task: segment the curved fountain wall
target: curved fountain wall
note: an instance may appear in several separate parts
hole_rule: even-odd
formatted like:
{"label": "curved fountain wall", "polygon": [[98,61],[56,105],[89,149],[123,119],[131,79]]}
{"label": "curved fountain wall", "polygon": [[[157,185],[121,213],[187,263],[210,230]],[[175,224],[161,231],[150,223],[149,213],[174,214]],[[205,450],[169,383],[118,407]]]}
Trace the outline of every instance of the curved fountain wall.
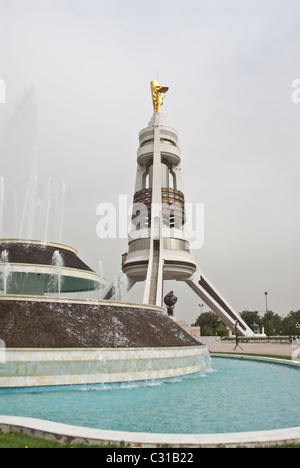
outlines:
{"label": "curved fountain wall", "polygon": [[0,387],[27,387],[125,382],[167,378],[191,374],[203,370],[209,355],[207,348],[203,346],[166,315],[160,307],[109,301],[83,300],[29,296],[14,296],[2,295],[0,299],[0,337],[5,344],[5,362],[0,363]]}
{"label": "curved fountain wall", "polygon": [[101,278],[79,258],[77,250],[72,247],[62,244],[24,239],[0,239],[0,292],[11,294],[39,295],[67,293],[100,290],[104,288],[105,282],[103,278]]}

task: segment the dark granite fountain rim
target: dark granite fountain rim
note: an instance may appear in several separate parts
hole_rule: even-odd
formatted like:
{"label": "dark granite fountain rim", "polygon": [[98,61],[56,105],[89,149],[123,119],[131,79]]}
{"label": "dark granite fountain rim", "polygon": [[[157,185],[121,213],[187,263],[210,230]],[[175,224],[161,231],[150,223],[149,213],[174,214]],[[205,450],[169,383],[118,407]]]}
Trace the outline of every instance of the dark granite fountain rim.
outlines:
{"label": "dark granite fountain rim", "polygon": [[4,243],[4,245],[13,244],[22,244],[27,246],[36,245],[46,248],[47,247],[55,247],[56,249],[60,249],[69,251],[77,255],[79,251],[75,248],[69,245],[61,243],[50,241],[44,241],[35,239],[9,238],[0,238],[0,248]]}
{"label": "dark granite fountain rim", "polygon": [[49,265],[53,266],[52,261],[54,252],[58,250],[62,255],[65,268],[70,268],[90,272],[94,272],[91,268],[82,261],[77,255],[78,251],[72,247],[67,245],[53,242],[47,242],[38,240],[18,239],[0,239],[0,250],[8,250],[8,263],[14,264],[33,265],[42,265],[46,266]]}
{"label": "dark granite fountain rim", "polygon": [[72,304],[101,305],[101,304],[110,306],[114,307],[118,307],[122,306],[128,308],[144,309],[157,311],[166,314],[165,308],[156,305],[146,304],[131,302],[111,300],[98,299],[82,298],[74,298],[59,296],[60,297],[48,296],[27,295],[7,294],[8,295],[2,294],[0,297],[0,301],[32,302],[57,303],[63,304],[68,303]]}
{"label": "dark granite fountain rim", "polygon": [[164,313],[161,307],[108,301],[78,300],[72,300],[38,297],[22,297],[12,296],[10,301],[7,296],[2,296],[0,302],[1,317],[0,326],[0,335],[8,348],[24,349],[33,348],[41,349],[50,348],[69,349],[80,348],[84,349],[95,348],[139,348],[200,347],[200,343]]}

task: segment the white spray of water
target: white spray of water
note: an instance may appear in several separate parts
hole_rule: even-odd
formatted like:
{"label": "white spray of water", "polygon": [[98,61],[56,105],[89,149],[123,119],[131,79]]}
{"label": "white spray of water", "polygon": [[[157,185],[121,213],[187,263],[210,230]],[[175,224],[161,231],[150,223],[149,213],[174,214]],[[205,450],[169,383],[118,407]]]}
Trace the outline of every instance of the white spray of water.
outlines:
{"label": "white spray of water", "polygon": [[8,290],[8,283],[10,275],[11,269],[9,262],[9,256],[8,251],[4,250],[1,254],[0,259],[0,265],[4,263],[4,267],[2,273],[1,271],[1,276],[2,290],[4,294],[7,294]]}
{"label": "white spray of water", "polygon": [[27,216],[28,220],[27,231],[27,238],[29,239],[33,239],[34,237],[34,232],[36,216],[37,206],[38,202],[37,197],[37,180],[38,182],[37,173],[37,166],[35,163],[34,168],[31,177],[31,188],[29,200],[28,212]]}
{"label": "white spray of water", "polygon": [[52,207],[53,221],[52,225],[53,227],[53,232],[52,237],[61,243],[62,241],[63,226],[64,216],[64,207],[65,201],[66,185],[64,182],[60,188],[56,183],[53,188],[53,203],[52,201],[53,209]]}
{"label": "white spray of water", "polygon": [[18,197],[18,193],[16,192],[14,192],[14,237],[17,238],[19,233],[19,229],[18,225],[19,221],[19,210]]}
{"label": "white spray of water", "polygon": [[66,184],[64,183],[62,184],[60,200],[59,218],[59,222],[58,227],[59,225],[58,234],[58,240],[61,244],[62,240],[63,227],[64,215],[65,195],[66,193]]}
{"label": "white spray of water", "polygon": [[[104,277],[104,270],[103,263],[100,259],[98,263],[99,267],[99,273],[100,279],[103,279]],[[99,299],[103,299],[104,291],[104,287],[103,289],[102,284],[99,284],[99,286],[98,295]]]}
{"label": "white spray of water", "polygon": [[0,261],[0,263],[8,263],[9,259],[9,254],[7,250],[5,250],[1,252]]}
{"label": "white spray of water", "polygon": [[[30,175],[25,195],[20,196],[17,191],[12,192],[13,202],[13,209],[11,212],[11,217],[13,234],[8,236],[16,238],[39,239],[46,241],[52,241],[62,243],[64,218],[66,189],[66,184],[62,183],[61,187],[53,183],[52,177],[49,177],[46,186],[46,190],[43,196],[39,198],[38,189],[37,160],[35,160]],[[6,193],[4,176],[0,176],[0,239],[3,234],[4,225],[3,221],[4,215],[6,198],[9,198]],[[20,202],[22,200],[22,207]]]}
{"label": "white spray of water", "polygon": [[103,263],[100,259],[99,261],[99,275],[102,279],[104,275],[104,270]]}
{"label": "white spray of water", "polygon": [[[57,185],[53,185],[52,177],[49,177],[47,187],[46,194],[46,198],[45,223],[43,237],[44,241],[54,240],[60,243],[62,243],[64,214],[65,204],[66,184],[63,183],[60,190],[58,189]],[[50,227],[52,228],[50,234]]]}
{"label": "white spray of water", "polygon": [[0,180],[0,238],[2,237],[3,223],[4,205],[5,186],[5,182],[3,177],[1,175]]}
{"label": "white spray of water", "polygon": [[57,287],[59,295],[61,293],[62,275],[62,269],[64,265],[63,258],[59,250],[56,250],[53,255],[52,260],[52,265],[56,267]]}
{"label": "white spray of water", "polygon": [[125,299],[128,292],[129,285],[127,276],[121,271],[120,271],[118,276],[114,282],[113,289],[113,296],[116,301],[122,301]]}
{"label": "white spray of water", "polygon": [[[28,186],[23,209],[19,234],[19,238],[26,238],[31,239],[32,237],[36,211],[37,180],[36,165],[35,163],[30,176],[29,184]],[[25,226],[27,223],[27,228],[25,232]]]}
{"label": "white spray of water", "polygon": [[51,195],[52,179],[53,178],[49,177],[47,186],[46,201],[46,211],[45,224],[44,235],[43,240],[47,241],[48,240],[49,230],[50,208],[51,210]]}

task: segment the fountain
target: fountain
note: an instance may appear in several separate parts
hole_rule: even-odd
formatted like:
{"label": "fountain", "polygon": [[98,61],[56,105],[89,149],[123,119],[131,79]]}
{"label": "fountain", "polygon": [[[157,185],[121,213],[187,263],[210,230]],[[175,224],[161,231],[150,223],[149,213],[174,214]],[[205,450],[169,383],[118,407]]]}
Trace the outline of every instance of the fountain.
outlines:
{"label": "fountain", "polygon": [[1,239],[2,231],[3,222],[4,208],[4,194],[5,184],[4,179],[1,175],[0,180],[0,237]]}
{"label": "fountain", "polygon": [[[0,377],[0,388],[53,386],[117,382],[140,381],[176,377],[201,371],[208,355],[207,347],[203,346],[166,315],[161,307],[123,302],[128,289],[127,278],[121,271],[115,283],[115,299],[108,301],[96,299],[79,299],[63,297],[61,293],[94,290],[99,289],[102,279],[77,257],[77,251],[70,247],[59,244],[20,240],[0,241],[3,262],[10,258],[12,267],[10,273],[14,281],[9,295],[0,297],[0,334],[7,346],[8,363]],[[30,349],[30,354],[23,355],[23,348]],[[31,361],[39,362],[39,365],[32,368]],[[48,294],[59,293],[59,297],[53,297]],[[14,333],[10,332],[14,323]]]}
{"label": "fountain", "polygon": [[45,220],[44,239],[48,239],[49,222],[51,203],[51,193],[52,179],[53,178],[49,177],[48,181],[46,197],[46,207],[45,214],[46,212]]}
{"label": "fountain", "polygon": [[[87,299],[72,298],[63,294],[94,291],[104,286],[104,282],[94,271],[78,258],[76,250],[71,247],[61,244],[66,186],[63,182],[60,188],[49,176],[44,197],[38,197],[38,153],[36,149],[37,116],[33,90],[29,90],[21,104],[11,125],[11,142],[14,146],[18,140],[13,133],[15,122],[30,126],[30,138],[26,140],[31,162],[29,182],[26,188],[23,207],[18,207],[16,194],[15,199],[16,220],[21,212],[18,239],[0,239],[0,250],[6,251],[10,260],[10,270],[3,268],[6,293],[8,271],[12,281],[9,295],[0,297],[0,336],[7,344],[8,364],[0,377],[0,387],[57,386],[72,384],[94,384],[110,382],[144,381],[188,375],[201,371],[208,353],[207,349],[169,318],[160,304],[135,304],[123,302],[131,285],[125,272],[121,270],[113,284],[111,300]],[[0,181],[1,197],[1,214],[4,206],[4,177]],[[25,355],[21,350],[25,348],[31,350]],[[27,158],[26,169],[30,167]],[[14,323],[14,333],[10,332]],[[39,364],[32,367],[33,361]],[[29,111],[31,119],[26,118]],[[50,237],[56,242],[49,242]]]}
{"label": "fountain", "polygon": [[[56,293],[74,293],[88,291],[93,291],[104,288],[105,281],[81,260],[76,249],[66,245],[50,242],[21,239],[0,239],[0,252],[2,251],[3,259],[0,265],[3,277],[5,271],[6,286],[7,284],[9,275],[10,285],[10,294],[18,295],[39,296]],[[6,263],[9,255],[9,270]]]}
{"label": "fountain", "polygon": [[[4,294],[0,299],[0,345],[6,346],[6,365],[1,367],[0,384],[1,393],[12,394],[15,403],[15,389],[22,389],[31,394],[36,403],[35,393],[46,391],[44,410],[56,408],[56,404],[49,405],[49,387],[73,392],[77,385],[86,390],[102,390],[112,383],[118,387],[131,382],[149,387],[170,379],[187,377],[190,383],[204,373],[210,356],[208,350],[173,321],[157,303],[161,296],[157,286],[164,276],[158,274],[164,263],[157,253],[161,246],[155,237],[152,246],[152,275],[148,274],[149,290],[157,290],[153,304],[135,304],[123,302],[132,284],[122,269],[112,286],[110,300],[69,299],[60,294],[95,290],[104,284],[100,277],[79,259],[74,248],[61,244],[64,204],[66,187],[64,183],[60,192],[53,185],[52,177],[48,179],[45,209],[38,197],[37,164],[31,172],[18,232],[20,239],[0,239],[0,269]],[[190,389],[180,384],[182,396],[167,414],[173,416],[183,400],[187,405],[185,413],[195,420],[193,401],[199,400],[199,391],[206,401],[195,419],[199,421],[207,407],[207,398],[211,396],[211,389],[203,390],[200,377],[193,399],[185,398]],[[140,278],[140,269],[149,265],[138,257],[140,250],[149,250],[150,243],[145,241],[129,245],[129,256],[134,254],[135,262],[127,266],[136,281]],[[190,273],[187,261],[190,257],[182,239],[180,243],[166,242],[165,249],[182,256],[181,262],[177,261],[176,266],[183,279]],[[42,242],[22,238],[22,236],[32,237],[36,228],[37,208],[45,213],[45,219]],[[235,415],[232,396],[236,388],[228,371],[227,413]],[[176,440],[158,435],[155,442],[158,447],[161,443],[185,445],[184,438],[180,435]],[[4,178],[0,177],[0,234],[3,227],[4,199]],[[230,315],[230,309],[220,297],[212,294],[211,304]],[[194,287],[199,291],[199,283],[205,297],[212,291],[206,281],[201,284],[198,277]],[[148,400],[139,407],[148,410],[148,420],[156,412]],[[145,139],[140,153],[142,159],[153,143]],[[151,443],[147,433],[144,438],[134,437],[134,444]],[[217,389],[225,387],[223,377],[211,388],[221,396]],[[48,242],[50,226],[54,227],[54,236],[60,243]],[[170,401],[170,384],[165,391],[165,409]],[[211,414],[215,417],[216,399],[210,398]],[[134,404],[131,415],[138,413],[134,395],[128,401]],[[72,409],[71,422],[73,422],[74,406],[67,397],[67,407]],[[164,143],[164,151],[169,154],[174,145]],[[169,258],[168,273],[174,270],[174,261]],[[92,408],[92,418],[98,408],[97,399]],[[18,220],[17,196],[15,192],[15,213]],[[55,211],[55,224],[50,221],[52,209]],[[153,397],[151,392],[151,401],[160,402],[160,395]],[[46,294],[59,292],[60,297],[50,297]],[[247,371],[241,381],[250,379]],[[175,302],[166,301],[171,310]],[[8,281],[11,277],[13,286],[8,289]],[[87,425],[85,411],[82,425]],[[27,405],[26,410],[31,411],[34,405]],[[121,402],[121,408],[127,410],[127,405]],[[126,440],[123,435],[114,440]],[[166,189],[170,196],[176,192]],[[116,421],[119,428],[120,413]],[[244,396],[244,388],[238,394]],[[257,395],[255,387],[251,395]],[[249,408],[248,398],[244,403]],[[4,421],[0,415],[0,425]],[[104,416],[100,413],[98,421]],[[217,437],[216,444],[222,439]]]}
{"label": "fountain", "polygon": [[67,184],[63,183],[61,189],[60,199],[59,214],[58,233],[58,240],[61,244],[62,240],[63,231],[64,211],[65,201],[66,189],[66,185]]}
{"label": "fountain", "polygon": [[1,253],[0,259],[0,263],[8,263],[8,259],[9,255],[7,250],[3,250]]}
{"label": "fountain", "polygon": [[[98,263],[98,268],[99,276],[100,278],[104,278],[104,268],[102,260],[99,260]],[[99,300],[103,300],[104,296],[104,289],[100,288],[99,288],[97,292],[97,297]]]}
{"label": "fountain", "polygon": [[9,262],[9,255],[7,251],[3,250],[0,257],[0,265],[3,269],[1,273],[2,287],[3,294],[7,295],[8,289],[8,282],[11,270],[11,268]]}
{"label": "fountain", "polygon": [[126,275],[121,271],[120,271],[117,277],[114,282],[113,287],[113,296],[114,300],[119,301],[124,301],[126,298],[128,291],[128,279]]}
{"label": "fountain", "polygon": [[[23,210],[22,214],[19,234],[19,238],[24,238],[33,239],[33,230],[36,212],[37,183],[36,165],[35,164],[31,173],[27,190],[25,198]],[[27,228],[25,232],[25,222],[27,219]]]}
{"label": "fountain", "polygon": [[[35,163],[30,173],[28,184],[26,191],[25,196],[20,197],[16,189],[13,193],[9,193],[6,189],[4,176],[0,176],[0,239],[4,234],[4,226],[7,233],[14,233],[8,237],[31,239],[41,239],[46,242],[50,239],[62,243],[66,187],[64,181],[60,186],[49,177],[46,185],[46,189],[44,195],[40,196],[38,189],[37,163]],[[7,217],[4,224],[5,204],[6,201],[13,204],[13,216]],[[24,203],[22,207],[19,206],[19,199],[24,198]],[[8,225],[10,221],[11,225]]]}
{"label": "fountain", "polygon": [[55,270],[54,281],[56,282],[57,286],[57,291],[59,295],[61,294],[62,276],[63,269],[64,263],[63,258],[59,250],[55,250],[55,251],[52,258],[52,263],[55,268],[56,272]]}

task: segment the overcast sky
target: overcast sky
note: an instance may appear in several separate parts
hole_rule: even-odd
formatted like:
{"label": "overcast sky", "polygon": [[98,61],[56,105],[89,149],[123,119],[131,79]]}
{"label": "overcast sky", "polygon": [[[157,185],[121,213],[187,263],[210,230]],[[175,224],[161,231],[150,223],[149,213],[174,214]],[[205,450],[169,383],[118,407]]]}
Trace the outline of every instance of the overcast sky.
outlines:
{"label": "overcast sky", "polygon": [[[6,104],[0,103],[0,175],[5,184],[0,204],[4,209],[0,230],[1,237],[27,236],[42,237],[46,231],[50,240],[60,240],[61,212],[64,212],[61,242],[77,247],[81,258],[97,271],[101,260],[109,284],[120,271],[121,256],[127,249],[127,239],[100,240],[96,234],[96,207],[104,201],[118,205],[119,195],[127,195],[130,204],[134,190],[139,130],[147,126],[153,112],[149,82],[159,77],[161,84],[170,87],[163,109],[168,121],[179,133],[187,202],[205,204],[205,242],[203,248],[194,252],[198,265],[236,310],[265,310],[264,291],[268,291],[269,309],[281,315],[300,308],[300,237],[299,196],[300,104],[292,102],[293,81],[300,78],[300,1],[296,0],[164,0],[154,3],[138,0],[0,0],[0,79],[6,83]],[[192,323],[199,314],[199,300],[188,287],[177,283],[172,285],[179,300],[175,316]],[[141,300],[141,287],[137,287],[129,296],[130,300]]]}

